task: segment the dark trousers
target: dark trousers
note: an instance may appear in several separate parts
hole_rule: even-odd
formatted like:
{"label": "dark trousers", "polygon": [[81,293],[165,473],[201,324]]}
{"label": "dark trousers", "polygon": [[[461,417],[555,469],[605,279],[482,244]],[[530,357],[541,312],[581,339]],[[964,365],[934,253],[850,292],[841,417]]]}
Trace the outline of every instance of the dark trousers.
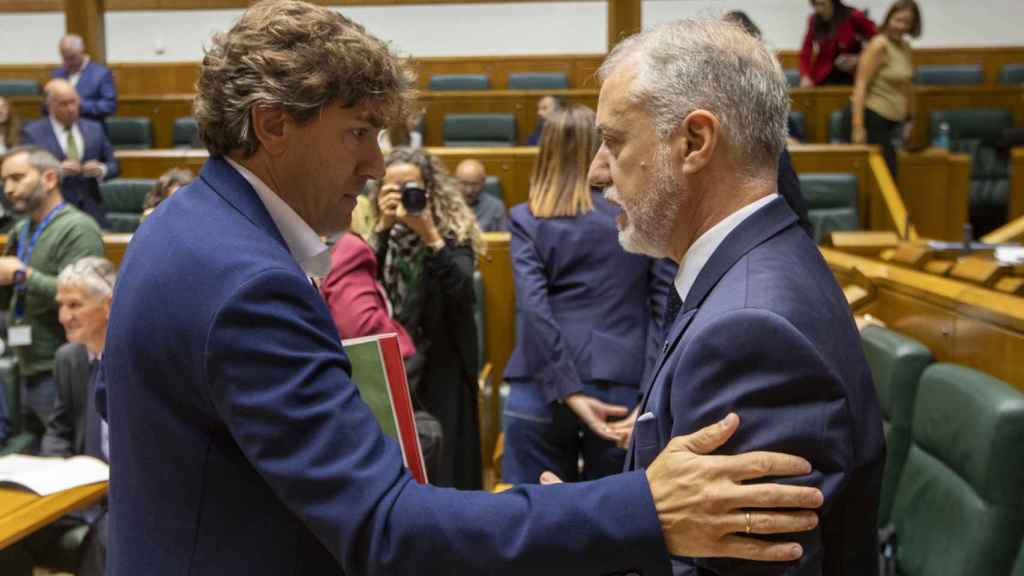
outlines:
{"label": "dark trousers", "polygon": [[51,417],[56,400],[56,386],[52,371],[20,377],[21,414],[23,431],[30,432],[35,436],[36,440],[30,450],[31,454],[38,452],[40,440],[45,432],[45,428]]}
{"label": "dark trousers", "polygon": [[[902,129],[903,123],[890,120],[876,113],[868,108],[864,109],[864,126],[867,137],[867,143],[880,146],[888,168],[895,180],[898,172],[898,166],[895,142],[902,142]],[[852,141],[852,113],[848,106],[843,112],[843,129],[845,141]]]}
{"label": "dark trousers", "polygon": [[[502,463],[502,481],[513,484],[538,483],[540,474],[547,469],[566,481],[591,480],[622,472],[626,453],[612,443],[598,436],[579,420],[567,405],[557,402],[545,403],[532,382],[512,381],[504,413],[505,448]],[[608,403],[622,405],[631,410],[637,399],[637,388],[605,383],[586,383],[583,393]]]}

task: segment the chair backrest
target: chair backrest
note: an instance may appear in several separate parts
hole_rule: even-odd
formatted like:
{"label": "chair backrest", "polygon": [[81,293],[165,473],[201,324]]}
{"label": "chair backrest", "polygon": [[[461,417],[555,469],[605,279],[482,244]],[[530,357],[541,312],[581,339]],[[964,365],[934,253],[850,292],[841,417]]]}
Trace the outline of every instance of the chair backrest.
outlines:
{"label": "chair backrest", "polygon": [[921,375],[926,367],[932,362],[932,354],[922,343],[898,333],[878,326],[869,326],[861,333],[865,354],[872,373],[881,408],[887,444],[886,457],[879,510],[879,524],[883,527],[888,521],[895,490],[909,449],[914,403]]}
{"label": "chair backrest", "polygon": [[490,83],[489,76],[482,74],[444,74],[432,76],[429,83],[429,90],[436,91],[463,91],[486,90],[490,89]]}
{"label": "chair backrest", "polygon": [[930,65],[920,66],[916,69],[914,83],[920,85],[944,86],[949,85],[978,85],[983,84],[984,80],[983,70],[980,64],[974,65]]}
{"label": "chair backrest", "polygon": [[484,366],[486,356],[485,351],[486,342],[485,335],[485,310],[484,289],[482,275],[480,271],[476,270],[473,275],[473,285],[475,297],[474,318],[477,330],[478,356],[478,370]]}
{"label": "chair backrest", "polygon": [[0,96],[10,97],[11,96],[38,96],[42,93],[40,85],[36,80],[22,79],[0,79]]}
{"label": "chair backrest", "polygon": [[113,232],[132,233],[137,229],[140,223],[146,196],[153,190],[157,181],[153,179],[137,179],[121,178],[108,181],[101,184],[101,194],[107,210],[108,229]]}
{"label": "chair backrest", "polygon": [[950,130],[951,149],[956,152],[965,153],[971,157],[971,185],[970,202],[972,207],[1006,207],[1009,201],[1009,162],[1007,156],[998,150],[998,145],[1003,136],[1005,130],[1013,126],[1013,116],[1010,110],[999,108],[961,108],[957,109],[931,111],[930,120],[930,138],[934,139],[942,123],[948,123]]}
{"label": "chair backrest", "polygon": [[172,135],[172,145],[176,148],[191,148],[196,146],[198,129],[195,119],[191,117],[183,117],[174,119]]}
{"label": "chair backrest", "polygon": [[789,87],[798,87],[800,84],[800,73],[799,69],[787,68],[783,70]]}
{"label": "chair backrest", "polygon": [[561,72],[526,72],[524,73],[509,73],[507,83],[507,89],[512,90],[544,90],[569,89],[569,83],[567,75]]}
{"label": "chair backrest", "polygon": [[845,173],[801,173],[799,177],[801,190],[807,202],[809,218],[814,228],[816,240],[820,242],[825,235],[833,231],[855,230],[860,228],[858,205],[858,181],[856,175]]}
{"label": "chair backrest", "polygon": [[898,572],[904,576],[983,574],[1008,574],[1020,547],[1023,532],[1024,460],[1021,456],[1021,447],[1024,443],[1024,394],[1004,382],[970,368],[942,363],[930,365],[923,373],[915,402],[910,450],[899,481],[891,515],[896,531]]}
{"label": "chair backrest", "polygon": [[117,149],[146,149],[152,147],[152,130],[150,118],[144,117],[115,117],[106,118],[107,134],[112,146]]}
{"label": "chair backrest", "polygon": [[484,186],[484,192],[493,195],[504,203],[505,199],[504,196],[503,187],[499,176],[489,175],[486,178]]}
{"label": "chair backrest", "polygon": [[1001,68],[999,76],[999,83],[1008,85],[1017,84],[1024,84],[1024,64],[1006,64]]}
{"label": "chair backrest", "polygon": [[806,137],[806,125],[805,114],[800,111],[790,111],[788,116],[787,127],[789,136],[798,141],[803,141]]}
{"label": "chair backrest", "polygon": [[842,143],[846,141],[844,134],[843,123],[844,110],[834,110],[829,114],[828,135],[829,143]]}
{"label": "chair backrest", "polygon": [[443,128],[443,140],[445,146],[494,147],[510,147],[516,145],[516,122],[514,114],[447,114],[444,119]]}

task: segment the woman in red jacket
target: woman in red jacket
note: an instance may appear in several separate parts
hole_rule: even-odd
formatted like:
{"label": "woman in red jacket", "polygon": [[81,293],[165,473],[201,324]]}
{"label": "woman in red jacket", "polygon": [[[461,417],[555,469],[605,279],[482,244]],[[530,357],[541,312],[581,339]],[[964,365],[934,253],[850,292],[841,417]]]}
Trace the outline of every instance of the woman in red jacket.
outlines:
{"label": "woman in red jacket", "polygon": [[801,87],[829,85],[852,85],[862,46],[877,33],[876,25],[863,13],[844,4],[839,0],[810,0],[815,13],[810,16],[807,31],[800,54]]}

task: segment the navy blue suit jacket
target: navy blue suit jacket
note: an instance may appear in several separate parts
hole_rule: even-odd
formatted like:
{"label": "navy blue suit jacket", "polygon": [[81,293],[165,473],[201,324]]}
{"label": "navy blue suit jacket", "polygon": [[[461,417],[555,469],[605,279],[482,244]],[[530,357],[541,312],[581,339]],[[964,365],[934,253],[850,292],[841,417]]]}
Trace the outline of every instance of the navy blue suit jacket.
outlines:
{"label": "navy blue suit jacket", "polygon": [[[79,175],[64,177],[61,181],[61,191],[65,201],[94,217],[102,228],[107,228],[106,211],[97,178]],[[99,123],[81,117],[78,122],[84,145],[80,155],[82,163],[91,160],[96,160],[106,165],[107,170],[104,180],[116,178],[119,174],[119,163],[103,128]],[[60,161],[65,161],[66,157],[58,141],[48,116],[25,125],[22,129],[20,141],[24,144],[33,144],[48,150]]]}
{"label": "navy blue suit jacket", "polygon": [[526,380],[535,384],[547,403],[583,390],[583,382],[595,380],[640,388],[647,371],[656,360],[664,334],[662,323],[671,278],[655,274],[654,260],[625,252],[618,241],[615,219],[620,211],[596,192],[592,194],[593,211],[571,218],[535,218],[525,203],[510,210],[511,254],[514,274],[517,311],[517,343],[503,375],[509,380]]}
{"label": "navy blue suit jacket", "polygon": [[669,560],[645,476],[638,472],[576,485],[518,488],[498,495],[421,486],[404,470],[399,449],[380,429],[349,378],[350,366],[325,303],[298,266],[253,188],[219,156],[210,158],[198,178],[167,201],[139,228],[126,252],[113,300],[103,364],[106,389],[97,394],[98,402],[107,402],[111,433],[110,537],[109,572],[112,576],[346,574],[598,574],[635,568],[646,574],[668,574]]}
{"label": "navy blue suit jacket", "polygon": [[876,520],[884,453],[879,405],[857,331],[843,295],[812,240],[797,225],[797,218],[781,197],[776,199],[741,223],[716,250],[695,281],[672,328],[653,380],[643,399],[627,459],[626,469],[644,469],[671,438],[711,424],[732,410],[742,418],[738,433],[718,452],[731,454],[759,450],[778,451],[802,456],[812,463],[813,474],[795,481],[822,489],[825,496],[818,529],[796,537],[805,548],[802,560],[787,564],[760,564],[728,560],[673,559],[674,574],[730,574],[877,575]]}
{"label": "navy blue suit jacket", "polygon": [[[75,87],[81,101],[81,116],[102,123],[107,117],[113,115],[117,108],[117,92],[112,73],[108,68],[100,64],[90,61],[81,72],[78,82]],[[65,67],[59,67],[52,72],[52,78],[70,79],[70,73]]]}

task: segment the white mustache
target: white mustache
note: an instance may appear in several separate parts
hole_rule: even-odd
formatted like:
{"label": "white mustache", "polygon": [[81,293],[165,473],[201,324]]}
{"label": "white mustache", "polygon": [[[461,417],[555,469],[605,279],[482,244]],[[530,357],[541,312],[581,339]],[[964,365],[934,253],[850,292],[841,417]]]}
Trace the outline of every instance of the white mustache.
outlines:
{"label": "white mustache", "polygon": [[611,202],[621,205],[620,199],[616,187],[613,185],[605,187],[602,191],[603,195],[605,199]]}

